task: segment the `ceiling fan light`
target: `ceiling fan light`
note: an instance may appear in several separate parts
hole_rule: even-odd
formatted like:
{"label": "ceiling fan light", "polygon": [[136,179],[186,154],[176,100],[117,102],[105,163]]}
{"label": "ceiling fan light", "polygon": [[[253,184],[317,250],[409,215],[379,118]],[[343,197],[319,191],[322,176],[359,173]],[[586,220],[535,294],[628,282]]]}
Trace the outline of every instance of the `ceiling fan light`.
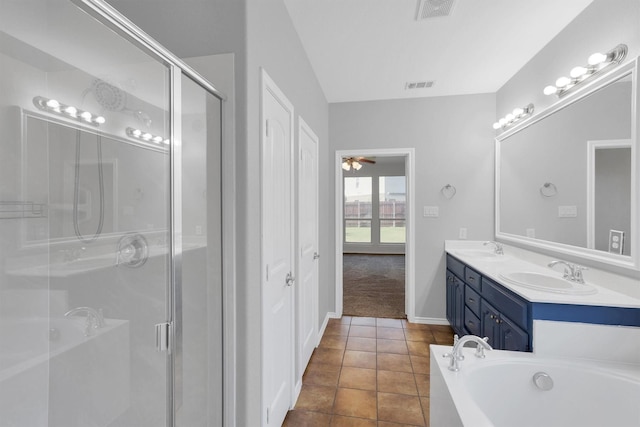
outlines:
{"label": "ceiling fan light", "polygon": [[346,170],[344,171],[349,171],[350,169],[350,165],[348,161],[344,161],[342,164],[342,169]]}
{"label": "ceiling fan light", "polygon": [[352,163],[352,167],[356,170],[360,170],[362,167],[362,165],[357,161],[353,161]]}

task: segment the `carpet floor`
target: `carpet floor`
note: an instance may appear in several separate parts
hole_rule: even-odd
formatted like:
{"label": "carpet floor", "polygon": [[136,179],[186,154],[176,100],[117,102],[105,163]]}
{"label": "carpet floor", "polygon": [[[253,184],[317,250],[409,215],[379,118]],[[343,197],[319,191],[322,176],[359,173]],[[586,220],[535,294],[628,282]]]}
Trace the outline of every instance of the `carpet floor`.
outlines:
{"label": "carpet floor", "polygon": [[405,309],[405,255],[377,255],[343,254],[343,315],[349,316],[388,318],[406,318]]}

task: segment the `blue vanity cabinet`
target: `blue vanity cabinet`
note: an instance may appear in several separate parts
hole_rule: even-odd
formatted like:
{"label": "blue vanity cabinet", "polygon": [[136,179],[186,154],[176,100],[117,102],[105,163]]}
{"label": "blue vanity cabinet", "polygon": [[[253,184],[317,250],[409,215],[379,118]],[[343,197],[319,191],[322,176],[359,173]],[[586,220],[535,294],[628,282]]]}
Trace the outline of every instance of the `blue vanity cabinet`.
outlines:
{"label": "blue vanity cabinet", "polygon": [[451,271],[447,269],[447,278],[446,299],[447,303],[446,312],[447,319],[457,335],[461,336],[465,334],[464,327],[464,283]]}
{"label": "blue vanity cabinet", "polygon": [[489,342],[495,349],[519,351],[531,351],[531,334],[532,330],[531,313],[531,303],[499,284],[481,274],[451,255],[447,254],[447,318],[455,332],[460,336],[467,334],[471,334],[489,338]]}

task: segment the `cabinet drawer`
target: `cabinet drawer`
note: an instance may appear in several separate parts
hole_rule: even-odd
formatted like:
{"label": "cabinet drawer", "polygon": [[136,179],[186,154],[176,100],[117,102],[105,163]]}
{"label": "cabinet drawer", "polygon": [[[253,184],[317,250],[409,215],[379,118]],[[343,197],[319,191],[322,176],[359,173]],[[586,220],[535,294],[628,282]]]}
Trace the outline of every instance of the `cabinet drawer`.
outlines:
{"label": "cabinet drawer", "polygon": [[473,288],[478,292],[481,292],[481,275],[469,267],[465,267],[465,274],[464,278],[465,282]]}
{"label": "cabinet drawer", "polygon": [[465,327],[469,333],[480,337],[481,328],[480,327],[480,319],[468,308],[470,307],[465,307]]}
{"label": "cabinet drawer", "polygon": [[450,255],[447,255],[447,269],[448,269],[461,279],[464,279],[465,275],[464,271],[465,267],[463,263],[454,258]]}
{"label": "cabinet drawer", "polygon": [[465,303],[470,310],[477,316],[481,315],[480,314],[480,295],[476,292],[468,285],[465,285]]}
{"label": "cabinet drawer", "polygon": [[495,307],[499,307],[500,313],[510,319],[516,324],[527,330],[529,306],[525,300],[512,294],[503,287],[484,277],[482,279],[482,296]]}

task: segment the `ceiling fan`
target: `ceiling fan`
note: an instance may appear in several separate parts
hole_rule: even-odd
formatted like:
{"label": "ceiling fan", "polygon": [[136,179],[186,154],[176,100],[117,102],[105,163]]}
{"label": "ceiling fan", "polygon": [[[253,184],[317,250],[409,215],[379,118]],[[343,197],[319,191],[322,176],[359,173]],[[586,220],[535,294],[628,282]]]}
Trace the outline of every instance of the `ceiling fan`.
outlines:
{"label": "ceiling fan", "polygon": [[376,161],[374,160],[363,157],[348,157],[344,158],[343,157],[342,168],[347,171],[352,169],[357,171],[361,169],[364,163],[376,164]]}

